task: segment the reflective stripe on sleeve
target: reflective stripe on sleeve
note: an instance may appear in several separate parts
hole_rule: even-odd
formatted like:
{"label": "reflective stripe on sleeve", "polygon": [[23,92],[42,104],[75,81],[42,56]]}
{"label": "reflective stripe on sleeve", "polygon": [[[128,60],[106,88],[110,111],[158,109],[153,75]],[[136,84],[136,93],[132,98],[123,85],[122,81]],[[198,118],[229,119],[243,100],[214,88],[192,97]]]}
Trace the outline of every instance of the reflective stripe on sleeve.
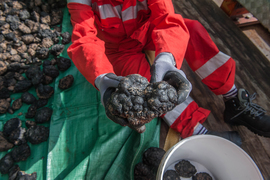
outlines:
{"label": "reflective stripe on sleeve", "polygon": [[112,18],[116,17],[121,18],[123,22],[131,19],[136,19],[138,11],[143,10],[148,10],[147,1],[145,0],[141,2],[139,1],[138,0],[136,6],[131,6],[122,12],[121,13],[122,7],[122,5],[114,6],[110,5],[112,4],[97,5],[96,1],[92,6],[93,10],[98,11],[100,15],[100,19]]}
{"label": "reflective stripe on sleeve", "polygon": [[129,20],[138,18],[137,17],[137,12],[141,10],[148,10],[147,1],[145,0],[141,2],[139,1],[138,0],[136,6],[132,6],[128,8],[122,12],[122,20],[123,22]]}
{"label": "reflective stripe on sleeve", "polygon": [[202,79],[206,78],[208,76],[224,64],[230,59],[230,56],[227,55],[221,52],[219,52],[219,53],[205,63],[205,64],[195,71],[196,74]]}
{"label": "reflective stripe on sleeve", "polygon": [[78,3],[87,5],[91,6],[91,0],[67,0],[67,3]]}
{"label": "reflective stripe on sleeve", "polygon": [[193,100],[190,96],[184,101],[184,102],[178,105],[172,110],[166,113],[164,117],[165,122],[170,126],[174,123],[174,122],[182,113],[188,106]]}
{"label": "reflective stripe on sleeve", "polygon": [[122,18],[121,17],[119,13],[120,11],[121,13],[121,5],[116,6],[114,7],[110,4],[106,4],[98,6],[98,9],[100,14],[100,18],[103,19],[114,17]]}

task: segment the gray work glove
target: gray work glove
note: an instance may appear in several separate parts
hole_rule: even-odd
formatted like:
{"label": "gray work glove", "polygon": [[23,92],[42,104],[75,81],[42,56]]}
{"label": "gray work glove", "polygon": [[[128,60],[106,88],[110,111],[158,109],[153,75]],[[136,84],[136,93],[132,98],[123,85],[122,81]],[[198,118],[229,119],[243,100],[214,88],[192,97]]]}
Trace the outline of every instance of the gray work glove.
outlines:
{"label": "gray work glove", "polygon": [[108,102],[113,92],[115,92],[115,91],[118,86],[118,85],[123,77],[122,76],[118,76],[112,73],[107,73],[109,74],[104,74],[97,77],[95,81],[95,84],[98,89],[99,89],[101,96],[101,101],[103,105],[105,108],[106,116],[114,122],[121,125],[122,126],[128,126],[133,129],[140,133],[144,132],[145,130],[145,126],[135,127],[130,125],[127,119],[116,116],[111,113],[108,108]]}
{"label": "gray work glove", "polygon": [[191,84],[187,79],[183,71],[176,68],[175,65],[175,61],[173,55],[170,53],[163,52],[158,55],[157,56],[152,66],[151,67],[151,78],[150,82],[153,83],[153,82],[166,81],[176,89],[178,96],[178,104],[180,104],[186,100],[186,99],[189,95],[192,88]]}

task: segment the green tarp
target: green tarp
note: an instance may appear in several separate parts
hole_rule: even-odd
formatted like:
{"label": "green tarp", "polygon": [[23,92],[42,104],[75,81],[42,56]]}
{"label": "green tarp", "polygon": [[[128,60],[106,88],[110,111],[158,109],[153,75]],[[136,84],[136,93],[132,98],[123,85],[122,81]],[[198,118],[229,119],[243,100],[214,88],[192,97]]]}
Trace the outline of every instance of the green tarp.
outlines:
{"label": "green tarp", "polygon": [[[22,161],[18,163],[21,169],[27,173],[37,172],[38,180],[68,179],[73,180],[87,179],[92,180],[112,179],[117,180],[126,180],[133,179],[133,171],[135,164],[141,160],[142,154],[148,147],[159,147],[159,139],[160,121],[156,118],[146,125],[146,130],[142,135],[136,132],[127,127],[123,127],[113,122],[106,117],[104,108],[100,102],[100,97],[99,93],[80,73],[73,64],[66,72],[61,72],[55,81],[50,85],[54,87],[55,91],[54,96],[50,98],[49,103],[45,106],[53,108],[53,114],[50,123],[42,124],[50,128],[50,135],[47,141],[37,145],[33,145],[28,143],[31,149],[31,155],[26,161]],[[25,114],[30,105],[24,104],[22,108],[18,110],[13,114],[4,114],[0,115],[0,130],[2,131],[4,123],[11,118],[16,117],[20,118],[23,122],[26,121]],[[75,80],[73,86],[69,89],[61,91],[58,87],[58,83],[60,79],[68,74],[72,74]],[[62,28],[63,32],[72,32],[68,10],[64,9],[64,16]],[[21,97],[21,93],[11,95],[12,101]],[[4,180],[8,179],[8,175],[0,175],[0,179]],[[68,57],[66,52],[67,46],[61,56]],[[33,88],[29,91],[36,96],[35,89]],[[0,152],[1,159],[7,152]]]}

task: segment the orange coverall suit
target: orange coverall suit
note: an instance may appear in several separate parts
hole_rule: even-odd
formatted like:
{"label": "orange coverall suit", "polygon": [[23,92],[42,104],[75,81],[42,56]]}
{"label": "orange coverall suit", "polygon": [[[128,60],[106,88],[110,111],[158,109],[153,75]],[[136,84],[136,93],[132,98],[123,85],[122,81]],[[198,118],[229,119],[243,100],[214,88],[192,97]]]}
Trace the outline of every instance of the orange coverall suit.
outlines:
{"label": "orange coverall suit", "polygon": [[[71,15],[71,22],[73,26],[72,40],[72,44],[68,49],[68,54],[78,69],[87,80],[94,86],[95,78],[102,74],[109,73],[114,73],[120,76],[125,76],[131,74],[139,74],[150,80],[150,66],[143,52],[145,50],[154,50],[156,55],[162,52],[168,52],[173,55],[177,66],[180,70],[184,57],[191,68],[216,95],[224,94],[230,90],[234,84],[235,68],[235,63],[232,58],[219,51],[207,32],[201,24],[197,21],[185,19],[179,14],[175,14],[173,5],[170,0],[68,0],[68,8]],[[179,132],[183,138],[192,135],[194,128],[198,122],[203,123],[211,111],[199,107],[190,96],[185,102],[179,105],[169,113],[162,116],[171,128]]]}

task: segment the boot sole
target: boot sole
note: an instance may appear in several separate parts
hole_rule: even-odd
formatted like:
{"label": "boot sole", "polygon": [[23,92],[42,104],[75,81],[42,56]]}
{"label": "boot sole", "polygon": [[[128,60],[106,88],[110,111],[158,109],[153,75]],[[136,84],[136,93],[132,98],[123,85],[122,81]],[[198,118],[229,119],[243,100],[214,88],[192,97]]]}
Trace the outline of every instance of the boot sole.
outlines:
{"label": "boot sole", "polygon": [[256,134],[260,136],[266,137],[270,137],[270,132],[264,132],[257,129],[253,127],[244,121],[242,121],[238,119],[236,119],[232,120],[237,122],[224,121],[227,123],[233,125],[237,125],[237,126],[241,125],[245,126],[251,131]]}

